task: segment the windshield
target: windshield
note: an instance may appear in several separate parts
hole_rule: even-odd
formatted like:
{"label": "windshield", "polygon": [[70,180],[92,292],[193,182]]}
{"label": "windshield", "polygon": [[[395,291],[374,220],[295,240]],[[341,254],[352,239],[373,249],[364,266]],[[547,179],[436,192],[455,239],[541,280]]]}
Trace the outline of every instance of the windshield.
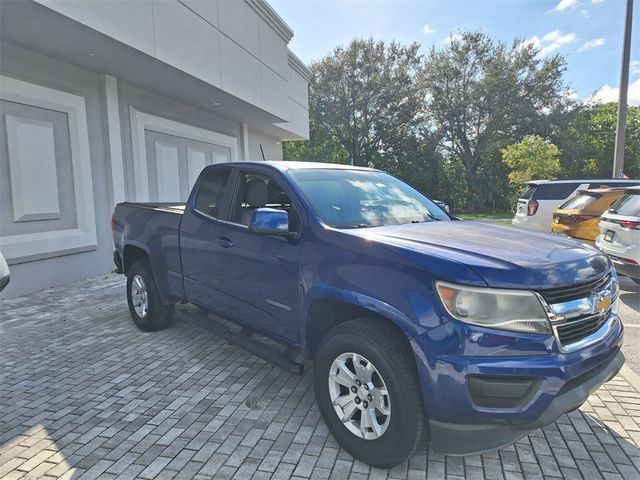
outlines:
{"label": "windshield", "polygon": [[408,185],[386,173],[375,171],[336,169],[302,169],[289,171],[290,174],[321,217],[324,222],[333,227],[340,228],[361,228],[440,220],[450,220],[449,216],[432,201]]}

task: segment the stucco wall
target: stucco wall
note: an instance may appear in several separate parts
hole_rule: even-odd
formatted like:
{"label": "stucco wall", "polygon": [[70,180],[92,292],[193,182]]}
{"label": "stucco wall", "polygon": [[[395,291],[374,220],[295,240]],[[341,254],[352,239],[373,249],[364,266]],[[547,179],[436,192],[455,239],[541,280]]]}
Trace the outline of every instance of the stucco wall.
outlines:
{"label": "stucco wall", "polygon": [[104,132],[102,117],[102,100],[99,75],[5,43],[0,43],[0,73],[29,82],[83,96],[86,103],[86,117],[89,142],[97,242],[96,248],[90,251],[13,265],[10,267],[12,280],[6,290],[0,294],[0,298],[17,295],[55,285],[59,285],[81,278],[106,273],[111,270],[111,256],[110,211],[108,203],[107,171],[105,157]]}
{"label": "stucco wall", "polygon": [[287,121],[290,110],[287,100],[289,96],[287,45],[292,33],[281,20],[266,12],[263,1],[255,0],[209,0],[205,2],[194,0],[95,0],[88,2],[69,0],[35,0],[41,4],[194,76]]}
{"label": "stucco wall", "polygon": [[[112,243],[110,231],[111,201],[111,160],[120,158],[123,163],[126,200],[136,200],[136,182],[134,172],[134,159],[130,113],[132,109],[235,138],[236,160],[262,160],[260,148],[261,143],[267,160],[282,160],[281,139],[252,127],[244,127],[239,122],[157,94],[140,87],[118,81],[117,85],[121,146],[120,155],[110,157],[105,101],[104,79],[101,75],[7,43],[0,43],[0,52],[2,59],[0,74],[83,97],[86,104],[86,121],[88,134],[97,245],[88,251],[18,263],[11,266],[12,281],[8,288],[0,294],[0,298],[14,296],[56,285],[64,284],[78,279],[103,274],[112,270]],[[12,224],[12,235],[16,230],[33,228],[33,224]]]}
{"label": "stucco wall", "polygon": [[127,199],[135,199],[135,185],[133,165],[133,157],[130,112],[131,106],[137,110],[173,120],[234,137],[237,139],[237,147],[240,151],[242,147],[242,140],[241,125],[237,122],[231,120],[159,95],[139,87],[134,86],[118,81],[118,90],[125,169],[125,176]]}
{"label": "stucco wall", "polygon": [[274,137],[249,128],[248,143],[248,151],[247,160],[258,161],[263,159],[260,145],[262,145],[262,149],[264,152],[264,159],[268,161],[271,160],[282,160],[282,148],[280,139],[274,138]]}

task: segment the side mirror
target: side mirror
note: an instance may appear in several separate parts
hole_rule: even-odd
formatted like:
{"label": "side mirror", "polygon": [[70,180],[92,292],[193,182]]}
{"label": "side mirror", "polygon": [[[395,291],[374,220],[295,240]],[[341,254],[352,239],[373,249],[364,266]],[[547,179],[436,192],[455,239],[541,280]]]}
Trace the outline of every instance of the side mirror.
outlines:
{"label": "side mirror", "polygon": [[267,235],[290,236],[289,227],[289,219],[288,212],[284,210],[271,208],[259,208],[254,210],[251,222],[250,221],[249,230],[254,233]]}

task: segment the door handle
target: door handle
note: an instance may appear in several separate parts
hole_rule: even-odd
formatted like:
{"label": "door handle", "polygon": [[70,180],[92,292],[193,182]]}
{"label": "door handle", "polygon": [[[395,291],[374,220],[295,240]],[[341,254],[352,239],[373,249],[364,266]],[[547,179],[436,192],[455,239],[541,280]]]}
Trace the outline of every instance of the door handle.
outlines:
{"label": "door handle", "polygon": [[224,248],[228,248],[233,247],[234,243],[230,239],[226,237],[221,237],[223,238],[217,238],[217,243]]}

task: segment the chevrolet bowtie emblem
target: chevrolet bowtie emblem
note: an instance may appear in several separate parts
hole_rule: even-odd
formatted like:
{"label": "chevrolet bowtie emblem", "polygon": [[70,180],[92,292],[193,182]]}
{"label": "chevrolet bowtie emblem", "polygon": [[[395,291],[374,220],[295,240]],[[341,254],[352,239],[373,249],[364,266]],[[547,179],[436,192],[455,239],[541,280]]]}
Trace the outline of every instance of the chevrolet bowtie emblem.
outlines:
{"label": "chevrolet bowtie emblem", "polygon": [[596,311],[600,312],[604,312],[608,310],[611,305],[611,300],[610,296],[606,295],[607,296],[599,296],[597,300],[595,305]]}

